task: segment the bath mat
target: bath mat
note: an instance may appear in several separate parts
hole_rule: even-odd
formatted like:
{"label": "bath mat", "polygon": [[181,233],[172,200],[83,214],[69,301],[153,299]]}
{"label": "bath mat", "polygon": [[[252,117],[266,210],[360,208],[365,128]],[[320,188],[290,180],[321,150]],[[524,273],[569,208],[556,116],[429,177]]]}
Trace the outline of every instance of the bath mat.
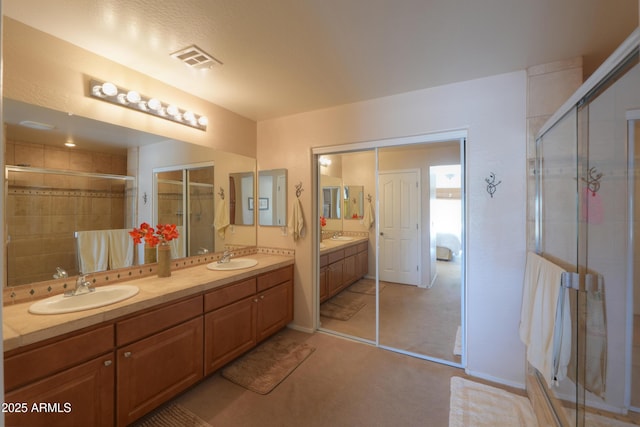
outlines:
{"label": "bath mat", "polygon": [[[375,295],[376,291],[375,279],[361,279],[346,289],[351,292],[371,295]],[[386,286],[386,282],[379,282],[380,293]]]}
{"label": "bath mat", "polygon": [[454,345],[453,354],[457,356],[461,356],[462,352],[461,341],[461,326],[458,326]]}
{"label": "bath mat", "polygon": [[316,349],[305,344],[297,342],[280,334],[273,337],[222,370],[222,376],[227,379],[247,389],[263,395],[269,393],[298,367]]}
{"label": "bath mat", "polygon": [[515,395],[504,390],[467,380],[460,377],[451,377],[451,389],[449,423],[449,427],[512,427],[516,426],[527,427],[538,427],[537,421],[530,403],[526,397]]}
{"label": "bath mat", "polygon": [[348,320],[367,304],[356,294],[344,292],[321,304],[320,309],[320,315],[326,317],[344,321]]}
{"label": "bath mat", "polygon": [[169,404],[158,409],[152,412],[133,424],[133,427],[211,427],[210,425],[180,405],[178,404]]}

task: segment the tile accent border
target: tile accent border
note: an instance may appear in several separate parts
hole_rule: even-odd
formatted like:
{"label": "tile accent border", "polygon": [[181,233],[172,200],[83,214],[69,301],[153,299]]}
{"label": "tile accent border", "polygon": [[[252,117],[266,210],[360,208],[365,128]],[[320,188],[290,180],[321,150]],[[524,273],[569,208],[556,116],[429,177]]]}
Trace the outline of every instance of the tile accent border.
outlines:
{"label": "tile accent border", "polygon": [[[75,277],[56,279],[30,284],[8,287],[3,290],[3,305],[5,306],[43,299],[55,295],[60,294],[75,287]],[[94,286],[98,287],[150,276],[157,274],[157,264],[140,265],[121,269],[89,274],[88,277]],[[291,249],[274,248],[238,247],[228,246],[227,249],[236,257],[259,254],[290,256],[295,256],[295,250]],[[172,261],[172,270],[177,270],[192,267],[217,261],[221,258],[222,253],[217,252],[178,259]]]}

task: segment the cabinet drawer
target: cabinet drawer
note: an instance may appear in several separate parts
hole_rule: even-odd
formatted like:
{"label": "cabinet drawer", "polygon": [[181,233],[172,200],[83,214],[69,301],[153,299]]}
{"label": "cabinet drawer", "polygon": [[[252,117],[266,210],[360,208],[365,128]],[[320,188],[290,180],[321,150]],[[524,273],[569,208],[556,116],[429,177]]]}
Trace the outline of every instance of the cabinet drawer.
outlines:
{"label": "cabinet drawer", "polygon": [[121,346],[153,334],[183,322],[201,314],[203,305],[202,300],[202,296],[198,296],[175,303],[165,307],[152,310],[148,312],[116,323],[116,345]]}
{"label": "cabinet drawer", "polygon": [[339,251],[332,252],[328,254],[328,260],[329,264],[330,264],[344,258],[344,250],[337,250]]}
{"label": "cabinet drawer", "polygon": [[321,256],[320,257],[320,267],[326,267],[324,266],[328,265],[328,255],[323,255]]}
{"label": "cabinet drawer", "polygon": [[81,363],[112,350],[114,345],[114,338],[113,325],[108,325],[65,338],[51,344],[45,345],[5,358],[4,364],[5,370],[5,390],[9,391]]}
{"label": "cabinet drawer", "polygon": [[368,242],[362,242],[357,245],[357,251],[358,253],[363,252],[368,250]]}
{"label": "cabinet drawer", "polygon": [[257,286],[257,291],[260,292],[267,289],[284,282],[293,279],[293,266],[291,265],[262,275],[258,277]]}
{"label": "cabinet drawer", "polygon": [[351,246],[350,246],[344,249],[344,256],[347,257],[355,255],[357,252],[357,246],[355,245]]}
{"label": "cabinet drawer", "polygon": [[235,302],[252,295],[256,294],[256,278],[253,278],[246,280],[229,285],[222,288],[216,289],[204,295],[204,311],[206,312],[217,309]]}

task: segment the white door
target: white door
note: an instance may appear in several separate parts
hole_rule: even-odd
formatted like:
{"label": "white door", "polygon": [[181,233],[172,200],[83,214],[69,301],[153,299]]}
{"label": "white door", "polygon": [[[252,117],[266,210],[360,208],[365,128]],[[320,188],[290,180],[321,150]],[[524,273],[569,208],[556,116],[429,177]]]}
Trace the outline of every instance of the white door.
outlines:
{"label": "white door", "polygon": [[419,286],[421,274],[421,268],[420,264],[421,254],[420,236],[421,234],[419,217],[420,205],[420,183],[418,171],[402,171],[398,172],[379,172],[380,219],[380,253],[379,264],[380,280]]}

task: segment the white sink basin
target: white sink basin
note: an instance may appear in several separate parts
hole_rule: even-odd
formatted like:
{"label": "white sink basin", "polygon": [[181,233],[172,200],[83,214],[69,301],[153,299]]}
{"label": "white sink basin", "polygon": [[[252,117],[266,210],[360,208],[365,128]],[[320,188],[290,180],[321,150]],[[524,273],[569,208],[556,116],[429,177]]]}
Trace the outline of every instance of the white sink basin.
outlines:
{"label": "white sink basin", "polygon": [[29,312],[36,314],[57,314],[81,311],[100,307],[119,302],[134,296],[139,292],[138,286],[124,285],[112,285],[95,288],[94,292],[73,296],[58,295],[45,299],[37,301],[29,307]]}
{"label": "white sink basin", "polygon": [[214,262],[207,265],[207,268],[211,270],[235,270],[249,268],[254,266],[258,264],[258,260],[251,258],[232,258],[228,262],[222,263]]}
{"label": "white sink basin", "polygon": [[326,245],[324,243],[320,243],[320,246],[319,244],[320,249],[322,249],[326,248]]}
{"label": "white sink basin", "polygon": [[355,239],[353,237],[345,236],[335,236],[337,237],[332,237],[331,240],[342,241],[351,241]]}

